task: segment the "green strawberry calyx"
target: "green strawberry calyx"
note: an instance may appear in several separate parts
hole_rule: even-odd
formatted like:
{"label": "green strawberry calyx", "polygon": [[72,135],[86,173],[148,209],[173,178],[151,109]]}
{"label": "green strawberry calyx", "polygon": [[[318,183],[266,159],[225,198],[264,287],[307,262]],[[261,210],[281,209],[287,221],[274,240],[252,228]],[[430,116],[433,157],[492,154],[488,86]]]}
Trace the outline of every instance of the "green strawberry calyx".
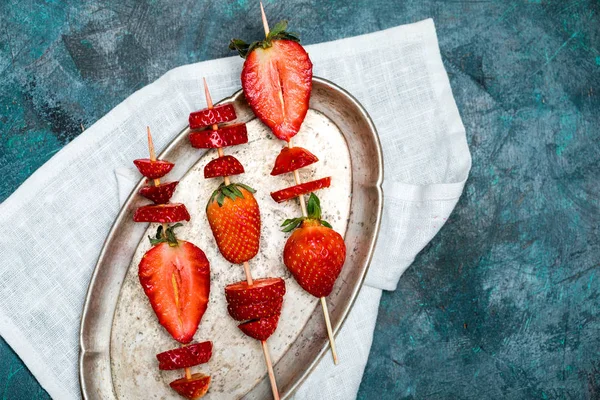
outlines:
{"label": "green strawberry calyx", "polygon": [[184,225],[181,223],[177,223],[169,227],[168,224],[166,229],[163,228],[163,225],[159,225],[156,233],[155,237],[148,236],[148,240],[149,239],[152,246],[155,246],[161,243],[168,243],[170,247],[175,247],[179,245],[178,241],[175,234],[174,230],[179,227]]}
{"label": "green strawberry calyx", "polygon": [[244,184],[238,183],[232,183],[226,186],[225,183],[221,183],[221,185],[214,191],[209,200],[207,206],[216,200],[219,206],[222,207],[226,196],[227,197],[234,201],[238,198],[244,199],[244,196],[240,189],[240,187],[251,193],[255,193],[256,190]]}
{"label": "green strawberry calyx", "polygon": [[260,41],[256,41],[249,44],[240,39],[232,39],[229,45],[229,49],[233,50],[237,50],[239,54],[242,58],[246,58],[254,49],[259,47],[265,49],[271,47],[274,40],[291,40],[297,42],[301,42],[297,34],[286,31],[288,23],[286,20],[282,20],[275,25],[264,40]]}
{"label": "green strawberry calyx", "polygon": [[321,219],[321,212],[320,201],[318,197],[313,193],[311,193],[307,205],[307,217],[300,217],[291,219],[287,219],[283,222],[281,226],[283,232],[290,232],[305,223],[309,225],[321,225],[326,227],[332,229],[332,227],[328,222]]}

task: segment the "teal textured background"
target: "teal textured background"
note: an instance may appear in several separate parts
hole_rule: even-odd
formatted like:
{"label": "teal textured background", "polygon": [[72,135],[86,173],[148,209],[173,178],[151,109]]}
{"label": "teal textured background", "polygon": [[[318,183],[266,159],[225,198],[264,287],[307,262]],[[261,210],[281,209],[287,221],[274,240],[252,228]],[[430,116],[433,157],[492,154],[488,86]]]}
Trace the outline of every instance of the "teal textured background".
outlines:
{"label": "teal textured background", "polygon": [[[600,326],[598,304],[600,289],[600,204],[600,0],[513,0],[304,1],[265,1],[271,21],[287,17],[306,45],[351,36],[434,17],[442,55],[465,126],[473,158],[473,169],[460,202],[448,222],[401,279],[397,290],[383,295],[372,349],[358,398],[364,399],[600,399]],[[6,199],[29,175],[78,134],[135,91],[178,65],[231,55],[226,46],[230,37],[261,37],[258,4],[252,0],[222,1],[150,0],[58,1],[5,0],[0,5],[0,201]],[[48,396],[7,344],[0,341],[0,399],[44,399]]]}

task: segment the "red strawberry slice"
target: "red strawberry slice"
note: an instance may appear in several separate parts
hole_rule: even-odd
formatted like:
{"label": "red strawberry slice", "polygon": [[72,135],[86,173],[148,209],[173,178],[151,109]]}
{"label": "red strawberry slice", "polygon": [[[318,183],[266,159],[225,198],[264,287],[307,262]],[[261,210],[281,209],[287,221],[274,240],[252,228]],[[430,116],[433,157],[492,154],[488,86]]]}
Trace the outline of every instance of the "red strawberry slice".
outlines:
{"label": "red strawberry slice", "polygon": [[284,147],[276,159],[274,167],[271,173],[272,177],[281,174],[294,171],[314,163],[318,161],[318,158],[307,150],[301,147]]}
{"label": "red strawberry slice", "polygon": [[161,243],[155,246],[144,255],[139,265],[138,275],[142,286],[160,323],[171,335],[176,340],[182,343],[190,343],[207,306],[210,288],[210,265],[203,251],[190,242],[184,241],[178,241],[176,246],[165,242]]}
{"label": "red strawberry slice", "polygon": [[185,205],[180,203],[170,203],[168,204],[163,204],[143,206],[137,209],[134,214],[133,219],[136,222],[147,222],[170,223],[181,221],[190,221],[190,216]]}
{"label": "red strawberry slice", "polygon": [[204,396],[208,391],[211,380],[210,376],[205,375],[200,373],[196,373],[192,375],[190,380],[185,377],[176,380],[170,383],[171,388],[175,390],[179,394],[184,397],[188,399],[198,399]]}
{"label": "red strawberry slice", "polygon": [[202,110],[190,113],[189,118],[189,123],[190,129],[198,129],[216,124],[218,124],[231,121],[236,119],[236,115],[235,110],[232,104],[224,104],[222,105],[218,105],[211,109],[207,108]]}
{"label": "red strawberry slice", "polygon": [[316,190],[329,187],[331,182],[331,177],[327,177],[297,185],[271,193],[271,197],[277,202],[282,202],[296,197],[305,194],[312,192]]}
{"label": "red strawberry slice", "polygon": [[173,182],[163,183],[157,186],[143,186],[138,193],[144,197],[152,201],[157,204],[164,204],[168,202],[172,196],[176,187],[179,182],[175,181]]}
{"label": "red strawberry slice", "polygon": [[283,299],[272,301],[265,301],[256,303],[242,304],[229,304],[228,309],[229,313],[234,320],[242,321],[263,318],[272,316],[280,313],[283,301]]}
{"label": "red strawberry slice", "polygon": [[300,44],[292,40],[273,40],[270,47],[256,46],[247,56],[241,75],[243,89],[246,98],[253,111],[263,123],[267,125],[279,139],[288,141],[297,134],[309,108],[309,101],[312,84],[312,64],[307,53]]}
{"label": "red strawberry slice", "polygon": [[244,168],[242,164],[233,156],[227,155],[210,161],[204,168],[204,177],[209,178],[227,176],[235,175],[245,173]]}
{"label": "red strawberry slice", "polygon": [[144,159],[137,159],[133,161],[136,166],[142,175],[150,179],[157,179],[162,177],[172,170],[174,164],[168,161]]}
{"label": "red strawberry slice", "polygon": [[266,340],[273,334],[277,327],[280,315],[281,314],[276,314],[272,316],[251,321],[238,325],[238,328],[246,335],[256,339],[262,341]]}
{"label": "red strawberry slice", "polygon": [[211,130],[207,130],[190,133],[189,137],[192,147],[199,148],[213,148],[224,147],[248,143],[246,124],[238,124],[236,125],[224,126],[215,131]]}
{"label": "red strawberry slice", "polygon": [[300,228],[296,229],[286,242],[283,255],[284,263],[302,288],[312,295],[318,297],[324,297],[329,295],[345,261],[346,249],[344,241],[340,234],[328,227],[322,225],[320,220],[308,219],[301,223]]}
{"label": "red strawberry slice", "polygon": [[159,365],[159,370],[173,370],[187,368],[204,363],[208,362],[212,355],[212,342],[207,340],[206,342],[198,343],[183,347],[174,349],[160,353],[156,355]]}
{"label": "red strawberry slice", "polygon": [[245,281],[230,284],[225,287],[225,291],[226,299],[229,304],[237,305],[255,303],[266,301],[275,301],[283,298],[286,291],[285,282],[282,278],[265,278],[263,279],[254,280],[251,286]]}

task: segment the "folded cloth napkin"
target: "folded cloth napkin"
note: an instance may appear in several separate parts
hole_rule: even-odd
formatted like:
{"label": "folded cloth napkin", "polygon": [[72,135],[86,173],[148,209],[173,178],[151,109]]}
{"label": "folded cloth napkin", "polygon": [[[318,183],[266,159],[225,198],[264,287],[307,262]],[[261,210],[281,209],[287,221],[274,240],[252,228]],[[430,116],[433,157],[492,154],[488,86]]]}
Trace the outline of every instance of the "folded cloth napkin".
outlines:
{"label": "folded cloth napkin", "polygon": [[[13,348],[52,397],[59,399],[80,398],[78,379],[78,335],[81,311],[89,281],[102,244],[133,182],[126,171],[117,170],[147,150],[144,137],[132,134],[148,124],[162,134],[154,139],[156,147],[160,150],[186,125],[188,112],[203,107],[201,77],[209,77],[214,99],[224,98],[239,89],[242,60],[236,56],[176,68],[132,95],[65,147],[37,171],[0,206],[0,225],[14,228],[12,237],[3,236],[0,254],[0,334]],[[334,367],[330,357],[324,357],[315,371],[295,394],[295,399],[350,399],[356,396],[369,352],[382,290],[394,290],[399,278],[417,254],[439,230],[457,202],[468,174],[471,161],[464,130],[441,59],[433,20],[421,22],[344,40],[308,46],[316,75],[331,80],[353,94],[369,112],[378,129],[384,153],[385,172],[384,189],[385,203],[382,227],[377,247],[364,287],[337,338],[341,365]]]}

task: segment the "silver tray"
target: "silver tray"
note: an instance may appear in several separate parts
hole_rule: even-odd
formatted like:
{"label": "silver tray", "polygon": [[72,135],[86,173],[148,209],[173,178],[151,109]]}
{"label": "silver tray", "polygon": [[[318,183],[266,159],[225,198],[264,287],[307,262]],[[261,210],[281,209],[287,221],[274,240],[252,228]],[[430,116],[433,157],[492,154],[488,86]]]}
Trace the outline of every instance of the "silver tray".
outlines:
{"label": "silver tray", "polygon": [[[346,262],[332,294],[327,298],[334,332],[338,332],[356,299],[371,260],[380,225],[383,202],[382,184],[383,176],[382,152],[374,124],[365,110],[349,93],[327,80],[314,77],[310,104],[310,109],[326,117],[342,133],[349,156],[348,213],[339,217],[346,224],[345,235],[348,252]],[[144,239],[149,225],[132,222],[132,213],[145,201],[135,194],[143,184],[141,179],[123,206],[105,242],[93,274],[83,309],[80,332],[80,379],[82,395],[87,399],[117,399],[119,383],[112,370],[111,337],[121,293],[126,281],[136,251]],[[316,305],[292,342],[288,344],[275,364],[275,372],[282,399],[288,397],[310,373],[329,348],[321,309]],[[188,140],[189,129],[185,128],[160,154],[160,158],[176,162],[168,180],[181,180],[196,166],[202,155],[190,146]],[[264,375],[241,395],[216,397],[259,399],[271,398],[268,378]],[[241,90],[221,102],[233,102],[240,121],[249,122],[255,119]],[[259,201],[262,210],[277,206],[274,202]],[[273,246],[273,242],[262,240],[261,247]],[[280,182],[271,186],[272,190],[285,186]],[[273,161],[277,153],[272,153],[265,160]],[[155,365],[146,365],[146,369],[157,369]],[[203,248],[208,244],[195,243]],[[282,316],[280,325],[286,323]],[[159,326],[155,319],[151,323]],[[294,284],[290,278],[288,285]]]}

